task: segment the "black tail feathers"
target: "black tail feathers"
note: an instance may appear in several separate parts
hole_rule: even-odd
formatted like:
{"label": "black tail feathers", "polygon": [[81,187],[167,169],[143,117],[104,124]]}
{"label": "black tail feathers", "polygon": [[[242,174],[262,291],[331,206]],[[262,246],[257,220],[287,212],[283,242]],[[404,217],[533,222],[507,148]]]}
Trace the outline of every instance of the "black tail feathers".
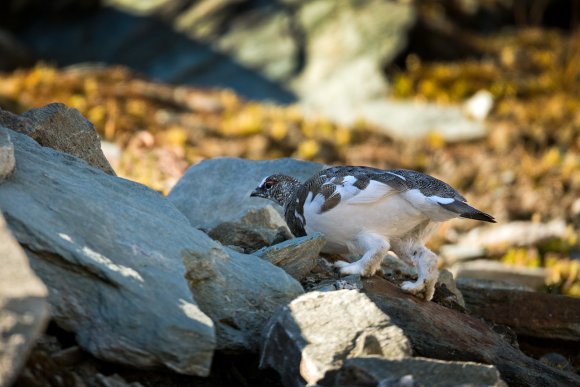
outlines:
{"label": "black tail feathers", "polygon": [[493,223],[497,223],[493,216],[478,210],[464,202],[458,200],[454,200],[454,201],[448,204],[440,204],[441,206],[450,211],[457,213],[461,217]]}
{"label": "black tail feathers", "polygon": [[459,216],[465,218],[466,218],[483,221],[493,223],[497,223],[494,217],[486,213],[476,210],[478,212],[472,213],[464,213]]}

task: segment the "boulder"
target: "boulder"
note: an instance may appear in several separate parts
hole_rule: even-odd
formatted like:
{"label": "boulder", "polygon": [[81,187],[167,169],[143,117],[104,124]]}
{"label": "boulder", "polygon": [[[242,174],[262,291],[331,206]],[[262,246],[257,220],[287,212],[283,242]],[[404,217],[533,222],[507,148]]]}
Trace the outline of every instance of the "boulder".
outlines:
{"label": "boulder", "polygon": [[14,148],[12,143],[10,139],[9,131],[7,129],[0,126],[0,183],[6,179],[13,172],[15,167]]}
{"label": "boulder", "polygon": [[41,336],[49,317],[47,297],[47,289],[30,268],[28,260],[21,248],[7,229],[4,219],[0,212],[0,260],[2,267],[0,271],[0,386],[11,386],[20,370],[24,366],[29,353],[36,341]]}
{"label": "boulder", "polygon": [[415,355],[442,360],[465,361],[494,365],[500,372],[502,380],[511,385],[575,385],[580,383],[580,376],[552,368],[525,355],[493,330],[482,320],[457,311],[443,307],[433,302],[424,302],[411,295],[405,293],[398,287],[379,277],[375,276],[364,281],[363,292],[374,302],[377,307],[387,315],[392,323],[401,328],[412,344]]}
{"label": "boulder", "polygon": [[26,135],[11,132],[18,168],[11,178],[0,185],[0,205],[9,226],[29,257],[31,266],[49,289],[49,301],[52,307],[52,317],[62,328],[74,332],[80,346],[98,358],[138,367],[166,366],[180,373],[202,375],[208,375],[215,344],[214,324],[194,302],[184,279],[180,253],[184,247],[202,253],[218,245],[203,233],[190,227],[188,220],[160,194],[139,184],[109,175],[73,156],[41,146]]}
{"label": "boulder", "polygon": [[[248,210],[270,206],[273,202],[260,198],[250,197],[251,193],[266,176],[276,173],[282,173],[293,176],[303,181],[322,169],[324,165],[316,163],[301,161],[288,158],[264,161],[257,161],[234,158],[219,158],[204,161],[190,167],[168,195],[168,199],[188,218],[193,226],[209,229],[221,223],[240,219]],[[275,207],[281,211],[281,207]]]}
{"label": "boulder", "polygon": [[[29,119],[29,123],[23,132],[37,141],[40,145],[64,152],[80,158],[96,168],[100,169],[109,174],[115,175],[115,173],[101,150],[100,138],[93,124],[81,115],[79,111],[73,108],[69,108],[62,103],[53,103],[40,108],[30,110],[21,115],[25,119]],[[8,127],[13,130],[19,131],[19,127]]]}
{"label": "boulder", "polygon": [[312,270],[316,265],[319,254],[326,241],[323,235],[319,233],[315,233],[311,235],[293,239],[268,247],[259,250],[253,253],[255,255],[270,262],[275,265],[280,267],[293,277],[299,281],[305,278]]}
{"label": "boulder", "polygon": [[243,254],[217,246],[205,251],[184,249],[182,254],[183,262],[186,268],[185,276],[190,288],[202,310],[210,316],[215,323],[217,342],[217,349],[232,353],[243,351],[257,351],[260,343],[260,333],[276,309],[286,304],[304,292],[301,285],[281,269],[255,256]]}
{"label": "boulder", "polygon": [[[376,356],[369,356],[365,357],[356,357],[345,361],[343,367],[337,372],[335,386],[359,386],[363,385],[374,386],[398,386],[407,385],[430,386],[496,386],[507,387],[507,383],[503,382],[496,367],[477,363],[467,362],[444,361],[424,358],[411,358],[396,360],[389,360]],[[324,385],[330,384],[320,383]]]}
{"label": "boulder", "polygon": [[212,238],[227,246],[233,246],[240,247],[244,252],[249,253],[265,247],[282,242],[293,237],[283,218],[277,210],[271,205],[265,207],[249,209],[239,220],[221,223],[210,230],[207,234]]}
{"label": "boulder", "polygon": [[332,384],[332,371],[338,370],[347,358],[368,355],[378,355],[386,359],[403,359],[411,356],[411,345],[400,326],[394,325],[389,316],[381,312],[367,296],[355,290],[340,290],[331,292],[310,292],[296,299],[277,313],[269,323],[264,332],[264,345],[261,351],[260,367],[273,367],[281,376],[285,386],[314,385],[327,376]]}
{"label": "boulder", "polygon": [[[337,2],[322,0],[292,2],[288,1],[203,1],[179,3],[165,0],[143,2],[128,0],[110,0],[105,7],[90,13],[76,14],[55,19],[45,18],[26,24],[19,33],[19,38],[41,56],[54,60],[63,65],[89,61],[125,65],[149,77],[167,82],[233,89],[239,94],[247,98],[289,103],[301,100],[314,111],[336,118],[347,115],[356,119],[360,108],[369,100],[383,98],[389,85],[382,69],[392,62],[406,47],[409,30],[416,21],[415,5],[407,2],[345,0]],[[150,56],[151,42],[155,42],[158,55]],[[86,39],[76,39],[80,34]]]}
{"label": "boulder", "polygon": [[[299,2],[295,7],[297,24],[301,30],[304,41],[304,69],[291,83],[294,89],[307,109],[343,122],[353,122],[360,118],[368,119],[361,114],[361,108],[370,101],[385,98],[387,87],[387,82],[383,72],[383,67],[392,62],[405,47],[407,42],[407,33],[414,23],[416,18],[414,6],[410,3],[375,0],[361,2],[354,0],[335,2],[323,0],[316,0],[305,2]],[[381,117],[379,126],[384,126],[386,119],[389,115]]]}
{"label": "boulder", "polygon": [[580,345],[580,299],[564,296],[515,289],[495,288],[476,286],[471,286],[465,283],[460,283],[460,289],[464,296],[468,310],[474,315],[495,323],[509,326],[519,335],[550,339],[555,339],[578,342]]}

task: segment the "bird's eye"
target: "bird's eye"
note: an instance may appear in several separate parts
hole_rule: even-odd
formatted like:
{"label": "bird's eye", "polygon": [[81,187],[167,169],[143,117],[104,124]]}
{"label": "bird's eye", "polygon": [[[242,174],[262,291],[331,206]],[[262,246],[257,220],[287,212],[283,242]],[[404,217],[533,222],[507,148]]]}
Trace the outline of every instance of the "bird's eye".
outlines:
{"label": "bird's eye", "polygon": [[264,183],[264,187],[267,189],[271,189],[273,186],[274,185],[272,181],[267,181]]}

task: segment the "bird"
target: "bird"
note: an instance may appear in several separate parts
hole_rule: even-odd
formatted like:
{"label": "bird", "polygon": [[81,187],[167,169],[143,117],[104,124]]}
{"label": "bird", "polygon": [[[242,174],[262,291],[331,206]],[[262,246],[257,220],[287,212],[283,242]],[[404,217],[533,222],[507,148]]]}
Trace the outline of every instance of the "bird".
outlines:
{"label": "bird", "polygon": [[388,251],[393,251],[399,259],[416,268],[418,276],[417,281],[406,281],[401,284],[402,290],[428,301],[432,299],[438,275],[436,254],[426,247],[425,243],[440,223],[458,217],[494,223],[494,217],[469,205],[464,197],[447,183],[424,173],[405,169],[392,169],[386,170],[363,166],[334,166],[320,171],[309,178],[303,183],[291,176],[278,173],[264,177],[249,196],[268,199],[283,207],[285,219],[294,237],[306,236],[318,231],[327,238],[322,252],[346,257],[360,255],[360,259],[354,262],[337,261],[335,265],[342,275],[358,274],[364,277],[371,277],[380,269],[381,262]]}

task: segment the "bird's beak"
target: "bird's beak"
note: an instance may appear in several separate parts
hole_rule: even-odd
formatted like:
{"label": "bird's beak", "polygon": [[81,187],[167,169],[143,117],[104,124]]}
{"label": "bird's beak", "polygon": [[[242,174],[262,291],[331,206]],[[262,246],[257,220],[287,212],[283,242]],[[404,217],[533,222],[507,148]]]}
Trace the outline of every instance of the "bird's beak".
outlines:
{"label": "bird's beak", "polygon": [[258,188],[256,188],[250,195],[250,197],[264,197],[263,192]]}

